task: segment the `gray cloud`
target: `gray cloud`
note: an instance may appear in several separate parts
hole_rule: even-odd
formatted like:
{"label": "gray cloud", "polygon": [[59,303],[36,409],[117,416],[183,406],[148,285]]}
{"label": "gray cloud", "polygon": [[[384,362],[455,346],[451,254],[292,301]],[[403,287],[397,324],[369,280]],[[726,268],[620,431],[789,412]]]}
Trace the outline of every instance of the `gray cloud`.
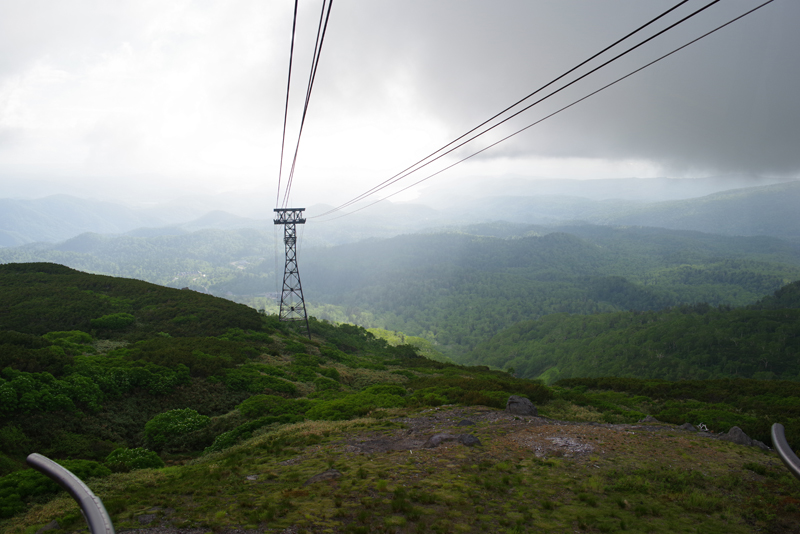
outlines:
{"label": "gray cloud", "polygon": [[[533,155],[565,157],[634,158],[651,160],[673,172],[740,172],[790,174],[800,169],[800,106],[796,105],[800,87],[800,35],[793,26],[800,17],[800,2],[779,1],[552,119],[491,153],[488,157]],[[408,0],[400,3],[380,1],[336,6],[337,55],[331,51],[325,73],[338,79],[326,89],[360,88],[340,98],[357,106],[381,93],[381,80],[391,78],[393,69],[403,69],[411,77],[418,104],[439,118],[457,134],[523,96],[668,7],[674,2],[563,0],[546,2],[508,1],[496,3],[475,0],[439,1]],[[526,114],[520,125],[587,93],[756,5],[752,2],[734,1],[715,7],[608,69],[586,80],[563,96]],[[705,3],[694,2],[680,12],[686,14]]]}
{"label": "gray cloud", "polygon": [[[183,177],[208,171],[209,180],[218,175],[272,177],[277,166],[291,19],[291,2],[244,0],[208,0],[188,3],[84,0],[0,2],[0,145],[15,149],[3,151],[0,167],[47,173],[62,168],[65,175],[93,168],[105,175],[146,172]],[[363,167],[359,192],[378,164],[393,157],[411,162],[425,154],[409,149],[408,137],[387,135],[395,129],[410,131],[421,117],[420,128],[442,129],[454,137],[566,70],[670,6],[676,0],[538,0],[436,0],[363,0],[358,2],[336,1],[311,106],[304,147],[327,148],[328,153],[301,152],[302,183],[316,191],[309,162],[330,182],[328,165],[338,157],[335,176],[347,181]],[[777,0],[759,12],[483,155],[484,171],[501,158],[559,157],[650,161],[672,176],[732,173],[790,175],[800,171],[800,58],[800,34],[793,26],[800,17],[800,1]],[[726,0],[684,26],[513,122],[502,133],[527,124],[624,74],[755,5],[751,0]],[[303,92],[319,4],[303,2],[298,37],[294,101]],[[48,73],[63,73],[63,80],[24,80],[40,64],[46,64]],[[692,0],[682,14],[705,4]],[[369,155],[360,147],[372,141]]]}

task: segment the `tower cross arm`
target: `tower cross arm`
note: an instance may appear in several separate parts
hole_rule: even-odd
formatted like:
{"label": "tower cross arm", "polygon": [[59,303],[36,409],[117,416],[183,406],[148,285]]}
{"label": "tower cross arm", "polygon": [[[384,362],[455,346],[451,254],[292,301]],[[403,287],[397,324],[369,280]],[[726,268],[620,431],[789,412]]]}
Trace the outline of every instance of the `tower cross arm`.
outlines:
{"label": "tower cross arm", "polygon": [[307,221],[303,216],[304,208],[275,208],[274,211],[276,213],[274,221],[275,225],[284,224],[303,224]]}

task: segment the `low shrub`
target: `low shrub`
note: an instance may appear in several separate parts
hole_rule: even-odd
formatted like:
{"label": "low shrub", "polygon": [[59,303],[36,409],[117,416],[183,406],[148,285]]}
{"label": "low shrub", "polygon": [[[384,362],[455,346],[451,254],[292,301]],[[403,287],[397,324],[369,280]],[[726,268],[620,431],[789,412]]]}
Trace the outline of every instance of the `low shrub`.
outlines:
{"label": "low shrub", "polygon": [[196,410],[190,408],[171,410],[157,415],[145,424],[144,438],[146,446],[161,449],[168,445],[169,442],[184,435],[202,428],[206,426],[211,419],[207,416],[200,415]]}
{"label": "low shrub", "polygon": [[216,437],[212,445],[205,448],[204,454],[220,451],[230,447],[241,441],[252,437],[254,431],[272,424],[285,424],[301,422],[304,417],[297,415],[285,414],[277,416],[266,416],[244,424],[230,431],[223,433]]}
{"label": "low shrub", "polygon": [[91,320],[90,323],[91,327],[95,329],[116,330],[121,330],[128,327],[135,322],[135,317],[128,313],[117,313],[113,314],[107,315]]}
{"label": "low shrub", "polygon": [[[26,502],[31,498],[56,493],[61,489],[59,485],[43,474],[30,468],[25,470],[17,471],[0,478],[0,519],[8,518],[26,509]],[[112,473],[108,468],[97,462],[85,460],[67,460],[59,463],[82,480],[107,476]]]}
{"label": "low shrub", "polygon": [[306,418],[314,420],[345,420],[355,417],[367,415],[377,408],[391,408],[404,406],[406,402],[404,396],[406,392],[403,387],[391,385],[378,385],[371,386],[360,392],[343,398],[320,402],[306,412]]}
{"label": "low shrub", "polygon": [[104,463],[110,469],[114,472],[126,472],[138,469],[155,468],[161,468],[165,466],[163,460],[153,451],[143,448],[136,448],[132,449],[124,448],[118,448],[109,454]]}

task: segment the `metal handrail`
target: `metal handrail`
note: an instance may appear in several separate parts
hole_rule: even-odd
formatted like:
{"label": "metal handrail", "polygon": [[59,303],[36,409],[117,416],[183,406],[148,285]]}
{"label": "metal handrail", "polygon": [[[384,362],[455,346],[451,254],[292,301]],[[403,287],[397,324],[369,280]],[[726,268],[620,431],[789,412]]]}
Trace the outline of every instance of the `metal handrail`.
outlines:
{"label": "metal handrail", "polygon": [[26,462],[33,468],[39,471],[57,483],[69,493],[78,504],[92,534],[115,534],[113,524],[101,500],[84,484],[82,480],[65,468],[52,460],[36,452],[28,456]]}
{"label": "metal handrail", "polygon": [[784,426],[778,423],[772,425],[771,436],[774,447],[782,461],[793,475],[800,479],[800,459],[792,450],[785,437]]}

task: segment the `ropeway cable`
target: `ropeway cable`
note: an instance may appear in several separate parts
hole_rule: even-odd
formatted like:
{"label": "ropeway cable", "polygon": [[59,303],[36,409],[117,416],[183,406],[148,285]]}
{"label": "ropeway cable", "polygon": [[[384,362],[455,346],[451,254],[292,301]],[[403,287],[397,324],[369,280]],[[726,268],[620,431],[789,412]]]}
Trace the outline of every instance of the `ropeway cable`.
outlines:
{"label": "ropeway cable", "polygon": [[582,62],[482,123],[393,176],[351,200],[339,206],[319,215],[309,218],[318,218],[336,212],[365,198],[389,186],[421,169],[511,119],[535,105],[609,64],[669,30],[691,18],[720,1],[715,0],[689,15],[596,68],[534,103],[526,107],[480,133],[441,154],[436,155],[523,102],[527,100],[579,68],[668,14],[687,2],[689,0],[683,0],[674,6]]}
{"label": "ropeway cable", "polygon": [[288,114],[288,106],[291,81],[291,75],[293,59],[293,53],[295,37],[298,6],[299,0],[295,0],[294,12],[292,28],[292,35],[290,49],[289,67],[288,72],[287,89],[285,107],[283,128],[280,161],[277,192],[276,199],[276,206],[279,204],[280,195],[284,150],[285,146],[286,130]]}
{"label": "ropeway cable", "polygon": [[774,0],[767,1],[696,38],[681,46],[665,54],[637,69],[613,81],[577,100],[516,131],[472,154],[414,183],[360,208],[325,221],[327,222],[347,216],[372,206],[380,202],[407,190],[455,166],[480,154],[558,114],[620,82],[689,46],[756,11],[773,2]]}
{"label": "ropeway cable", "polygon": [[[294,176],[299,148],[312,91],[328,23],[332,6],[333,0],[323,0],[314,51],[312,58],[312,64],[306,94],[301,122],[296,145],[286,189],[282,205],[285,209],[288,203]],[[325,11],[326,1],[328,7],[326,15]]]}

